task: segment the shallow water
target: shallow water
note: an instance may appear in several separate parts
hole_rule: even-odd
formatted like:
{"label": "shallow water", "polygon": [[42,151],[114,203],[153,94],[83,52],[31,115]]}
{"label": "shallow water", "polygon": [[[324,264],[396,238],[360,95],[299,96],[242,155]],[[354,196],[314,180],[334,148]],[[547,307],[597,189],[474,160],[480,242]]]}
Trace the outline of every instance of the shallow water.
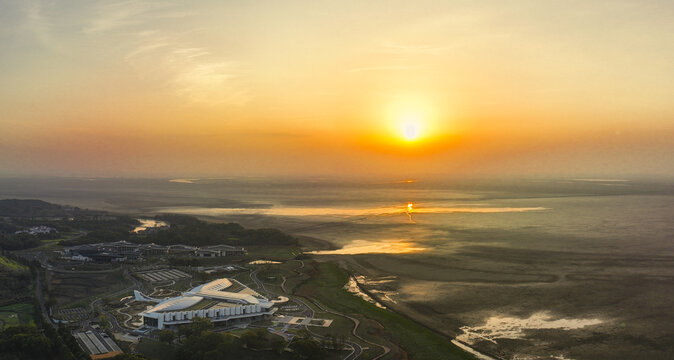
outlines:
{"label": "shallow water", "polygon": [[158,220],[150,219],[136,219],[141,223],[135,228],[134,228],[133,232],[136,233],[155,227],[160,227],[169,225],[166,222]]}
{"label": "shallow water", "polygon": [[414,243],[404,241],[394,240],[368,241],[367,240],[353,240],[352,242],[343,246],[342,248],[334,250],[325,250],[309,251],[308,254],[325,255],[350,255],[376,253],[385,254],[401,254],[425,251],[428,248],[421,247]]}
{"label": "shallow water", "polygon": [[269,260],[253,260],[255,261],[251,261],[247,264],[255,265],[272,264],[281,264],[281,262]]}
{"label": "shallow water", "polygon": [[378,307],[385,309],[386,307],[361,290],[358,282],[356,278],[352,276],[344,286],[344,289],[353,294],[361,298],[366,301],[376,305]]}
{"label": "shallow water", "polygon": [[589,326],[601,324],[603,321],[595,318],[589,319],[562,318],[558,319],[553,318],[551,314],[546,312],[537,312],[526,318],[522,318],[511,316],[495,316],[488,318],[483,325],[471,327],[467,326],[462,327],[463,334],[457,336],[457,340],[470,344],[485,340],[496,344],[498,339],[519,339],[525,337],[527,330],[553,329],[570,330],[583,328]]}
{"label": "shallow water", "polygon": [[674,334],[674,209],[674,186],[673,182],[583,178],[551,180],[414,181],[344,182],[325,180],[226,179],[175,179],[171,180],[115,179],[0,179],[0,198],[32,198],[90,208],[150,215],[168,211],[206,216],[219,221],[237,222],[249,227],[276,227],[292,233],[327,240],[337,249],[324,253],[352,262],[368,276],[358,281],[386,306],[399,309],[446,334],[478,333],[489,339],[476,342],[476,346],[498,352],[506,357],[596,359],[631,358],[663,358],[674,353],[674,343],[658,334]]}

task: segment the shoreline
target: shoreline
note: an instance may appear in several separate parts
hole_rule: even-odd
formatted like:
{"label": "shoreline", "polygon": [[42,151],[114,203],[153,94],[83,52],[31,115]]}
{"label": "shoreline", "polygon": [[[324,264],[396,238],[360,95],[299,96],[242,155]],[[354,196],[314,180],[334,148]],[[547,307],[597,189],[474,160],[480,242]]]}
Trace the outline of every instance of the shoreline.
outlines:
{"label": "shoreline", "polygon": [[357,279],[353,273],[349,272],[349,276],[355,283],[360,291],[372,298],[375,301],[386,306],[386,309],[406,318],[448,340],[453,344],[464,351],[474,356],[479,360],[507,360],[492,354],[485,353],[476,349],[469,345],[454,338],[449,337],[441,332],[416,319],[403,311],[394,308],[387,302],[382,300],[382,298],[373,293],[364,287]]}

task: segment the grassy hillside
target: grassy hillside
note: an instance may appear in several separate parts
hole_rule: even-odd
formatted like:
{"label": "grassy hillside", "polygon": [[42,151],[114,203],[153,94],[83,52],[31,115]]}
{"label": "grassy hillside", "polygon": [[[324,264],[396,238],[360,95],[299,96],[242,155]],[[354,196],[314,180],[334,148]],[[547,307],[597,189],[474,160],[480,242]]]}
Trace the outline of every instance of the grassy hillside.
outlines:
{"label": "grassy hillside", "polygon": [[363,317],[378,321],[384,328],[383,337],[406,350],[408,359],[473,359],[472,355],[466,353],[451,343],[450,340],[403,316],[389,310],[379,308],[347,292],[343,287],[348,281],[348,273],[333,263],[309,263],[310,271],[314,272],[313,276],[298,288],[297,294],[315,299],[332,309],[355,317]]}

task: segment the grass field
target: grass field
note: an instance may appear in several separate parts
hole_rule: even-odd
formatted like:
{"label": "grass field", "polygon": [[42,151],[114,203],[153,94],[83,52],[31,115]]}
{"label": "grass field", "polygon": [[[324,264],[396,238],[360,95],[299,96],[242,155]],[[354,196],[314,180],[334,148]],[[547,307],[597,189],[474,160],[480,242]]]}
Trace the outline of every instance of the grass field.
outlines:
{"label": "grass field", "polygon": [[287,247],[281,246],[247,246],[246,249],[248,253],[248,257],[254,260],[268,260],[283,261],[293,259],[302,251],[298,248]]}
{"label": "grass field", "polygon": [[45,245],[55,245],[59,243],[60,241],[69,240],[82,234],[78,232],[64,232],[59,234],[60,235],[58,238],[54,239],[45,239],[41,240],[42,244]]}
{"label": "grass field", "polygon": [[2,267],[11,271],[27,271],[28,267],[6,257],[0,255],[0,267]]}
{"label": "grass field", "polygon": [[[408,359],[472,359],[473,357],[454,346],[448,339],[405,317],[389,310],[379,308],[349,293],[342,288],[348,280],[348,273],[332,262],[310,264],[318,273],[298,288],[297,294],[313,298],[332,309],[356,317],[362,317],[376,321],[383,326],[380,336],[387,339],[403,348],[407,353]],[[362,329],[370,333],[375,329]]]}
{"label": "grass field", "polygon": [[[129,282],[123,277],[121,269],[116,271],[96,273],[77,272],[71,273],[52,273],[49,277],[49,289],[50,293],[56,300],[60,306],[67,306],[70,304],[77,304],[83,300],[115,291],[128,286]],[[80,305],[87,307],[89,305],[85,302]]]}
{"label": "grass field", "polygon": [[[135,351],[148,357],[149,358],[158,360],[171,359],[173,358],[176,345],[171,345],[143,337],[136,347]],[[256,351],[243,349],[239,349],[235,355],[237,360],[278,360],[280,357],[276,354],[270,351]],[[325,360],[334,360],[343,359],[347,352],[341,351],[330,351]],[[291,358],[288,353],[287,355],[281,358],[287,359]],[[242,330],[238,335],[248,330]]]}
{"label": "grass field", "polygon": [[172,359],[174,354],[175,348],[173,345],[171,345],[147,338],[141,338],[140,342],[137,345],[135,351],[148,357],[152,359]]}
{"label": "grass field", "polygon": [[2,307],[0,307],[0,330],[4,329],[11,326],[22,325],[29,325],[34,324],[34,308],[32,304],[27,304],[21,303],[19,304],[14,304]]}

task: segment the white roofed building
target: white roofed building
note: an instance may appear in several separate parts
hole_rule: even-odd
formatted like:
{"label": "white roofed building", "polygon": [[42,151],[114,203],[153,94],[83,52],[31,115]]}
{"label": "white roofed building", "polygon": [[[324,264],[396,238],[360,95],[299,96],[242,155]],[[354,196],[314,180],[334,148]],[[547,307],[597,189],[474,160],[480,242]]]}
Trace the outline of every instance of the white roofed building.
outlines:
{"label": "white roofed building", "polygon": [[212,322],[224,325],[244,319],[249,320],[259,320],[274,313],[273,303],[253,290],[233,279],[222,278],[196,287],[186,292],[181,296],[160,300],[150,298],[135,290],[136,299],[140,301],[157,301],[155,306],[141,313],[145,326],[160,329],[190,323],[193,318],[198,317],[210,319]]}

